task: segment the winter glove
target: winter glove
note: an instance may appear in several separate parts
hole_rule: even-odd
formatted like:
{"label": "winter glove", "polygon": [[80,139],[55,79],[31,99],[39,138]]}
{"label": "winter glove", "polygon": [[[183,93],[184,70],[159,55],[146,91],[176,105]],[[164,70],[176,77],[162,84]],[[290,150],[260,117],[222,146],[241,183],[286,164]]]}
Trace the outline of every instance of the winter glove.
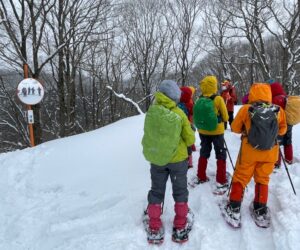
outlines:
{"label": "winter glove", "polygon": [[278,144],[281,145],[282,145],[283,141],[283,136],[278,136],[277,139]]}

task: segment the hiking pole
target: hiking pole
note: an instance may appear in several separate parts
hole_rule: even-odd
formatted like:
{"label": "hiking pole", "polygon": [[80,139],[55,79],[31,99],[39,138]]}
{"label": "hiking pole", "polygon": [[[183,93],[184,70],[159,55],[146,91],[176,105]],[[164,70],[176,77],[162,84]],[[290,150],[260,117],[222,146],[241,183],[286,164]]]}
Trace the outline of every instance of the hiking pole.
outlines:
{"label": "hiking pole", "polygon": [[[233,165],[233,163],[231,157],[229,153],[225,139],[224,137],[224,141],[226,148],[226,150],[229,156],[233,169],[234,170],[232,176],[233,177],[236,169],[235,168]],[[232,177],[231,180],[230,185],[228,189],[227,197],[229,197],[230,192],[232,185],[233,179]],[[241,157],[242,145],[242,141],[241,144],[238,155],[238,159],[236,159],[240,161]]]}
{"label": "hiking pole", "polygon": [[235,170],[235,167],[234,167],[232,159],[228,149],[227,144],[225,140],[225,139],[224,137],[224,142],[228,156],[230,160],[233,170]]}
{"label": "hiking pole", "polygon": [[[226,149],[226,151],[230,160],[233,170],[233,172],[232,176],[234,175],[235,167],[234,167],[232,159],[228,149],[227,144],[224,136],[224,142]],[[229,196],[230,190],[232,186],[232,177],[230,183],[228,190],[227,196]]]}
{"label": "hiking pole", "polygon": [[290,182],[294,193],[296,196],[296,192],[292,181],[290,175],[285,161],[283,157],[282,151],[281,150],[279,146],[279,150],[280,154],[282,160],[283,158],[283,161],[285,168],[286,171]]}

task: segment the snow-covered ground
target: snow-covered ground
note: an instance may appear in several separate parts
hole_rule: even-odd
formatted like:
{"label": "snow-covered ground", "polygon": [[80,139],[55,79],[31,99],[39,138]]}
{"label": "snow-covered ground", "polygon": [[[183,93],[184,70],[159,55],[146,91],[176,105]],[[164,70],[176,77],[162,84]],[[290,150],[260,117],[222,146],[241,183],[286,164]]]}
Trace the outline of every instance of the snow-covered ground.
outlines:
{"label": "snow-covered ground", "polygon": [[[209,161],[208,174],[212,180],[190,191],[189,204],[195,215],[195,223],[188,242],[182,245],[171,242],[172,221],[174,214],[171,187],[168,182],[164,209],[163,220],[166,229],[165,242],[160,246],[148,246],[141,219],[142,213],[147,203],[146,199],[150,184],[149,164],[143,159],[141,141],[143,133],[144,114],[125,119],[100,129],[87,133],[45,143],[36,147],[0,155],[0,250],[46,250],[50,249],[61,250],[124,250],[160,249],[235,250],[300,250],[300,141],[300,125],[295,126],[293,130],[294,153],[298,161],[288,168],[298,196],[294,195],[284,167],[271,176],[269,199],[269,204],[272,214],[272,226],[267,229],[258,228],[251,219],[248,207],[253,198],[253,182],[250,183],[245,193],[242,209],[242,229],[234,230],[225,223],[220,213],[217,203],[220,198],[212,194],[215,171],[214,151]],[[235,163],[240,143],[239,136],[227,130],[225,134],[226,141],[232,158]],[[196,173],[196,166],[187,173],[190,178]],[[195,166],[200,152],[194,152],[193,158]],[[232,173],[232,167],[229,159],[227,159],[228,170]],[[197,135],[197,149],[199,149],[199,139]]]}

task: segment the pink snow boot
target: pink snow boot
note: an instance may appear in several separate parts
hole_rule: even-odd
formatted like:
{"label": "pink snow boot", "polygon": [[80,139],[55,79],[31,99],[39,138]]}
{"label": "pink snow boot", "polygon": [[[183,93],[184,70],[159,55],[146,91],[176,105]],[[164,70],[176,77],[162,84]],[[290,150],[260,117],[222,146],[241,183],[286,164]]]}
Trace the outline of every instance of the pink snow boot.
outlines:
{"label": "pink snow boot", "polygon": [[188,204],[185,202],[176,202],[174,207],[175,211],[174,224],[174,228],[178,229],[182,229],[185,228],[187,221],[188,208]]}
{"label": "pink snow boot", "polygon": [[162,226],[162,222],[160,218],[161,214],[161,204],[149,204],[148,207],[149,225],[150,230],[155,231],[159,231],[159,230]]}
{"label": "pink snow boot", "polygon": [[206,182],[208,179],[206,175],[207,162],[207,158],[203,157],[200,157],[198,161],[198,167],[197,176],[200,182]]}
{"label": "pink snow boot", "polygon": [[227,184],[226,171],[226,161],[224,160],[218,159],[217,162],[217,168],[216,179],[217,183],[222,184]]}
{"label": "pink snow boot", "polygon": [[177,243],[183,243],[187,241],[188,241],[189,232],[191,231],[193,224],[193,217],[194,217],[193,213],[189,210],[188,205],[186,202],[176,202],[175,205],[175,212],[174,225],[172,235],[172,240]]}

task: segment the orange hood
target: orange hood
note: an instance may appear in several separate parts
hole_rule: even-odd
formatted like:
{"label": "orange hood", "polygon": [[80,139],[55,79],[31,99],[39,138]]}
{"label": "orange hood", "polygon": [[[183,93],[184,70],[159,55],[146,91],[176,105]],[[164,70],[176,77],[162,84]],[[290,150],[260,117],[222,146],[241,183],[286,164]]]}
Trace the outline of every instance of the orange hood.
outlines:
{"label": "orange hood", "polygon": [[270,85],[265,83],[254,83],[251,87],[249,93],[249,103],[252,103],[260,101],[271,103],[272,101],[272,94]]}

